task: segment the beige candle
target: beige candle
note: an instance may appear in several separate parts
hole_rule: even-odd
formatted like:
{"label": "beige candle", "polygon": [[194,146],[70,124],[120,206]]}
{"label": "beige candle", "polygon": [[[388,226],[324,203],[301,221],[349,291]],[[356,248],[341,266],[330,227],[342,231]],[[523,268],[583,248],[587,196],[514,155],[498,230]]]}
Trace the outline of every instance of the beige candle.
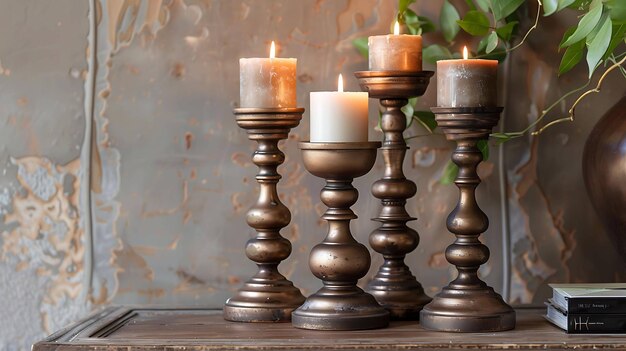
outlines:
{"label": "beige candle", "polygon": [[256,108],[278,108],[297,107],[296,98],[296,69],[297,59],[293,58],[275,58],[275,45],[273,41],[270,50],[270,58],[240,58],[240,99],[241,107]]}
{"label": "beige candle", "polygon": [[468,59],[467,47],[464,47],[463,59],[437,61],[437,106],[442,107],[490,107],[497,106],[497,78],[498,60]]}
{"label": "beige candle", "polygon": [[342,76],[339,74],[337,91],[315,92],[310,92],[310,142],[368,142],[368,92],[344,92]]}
{"label": "beige candle", "polygon": [[386,70],[399,71],[411,71],[413,72],[422,70],[422,37],[419,35],[399,35],[399,23],[396,21],[394,28],[394,35],[371,36],[368,38],[369,54],[369,69],[372,71],[382,71]]}

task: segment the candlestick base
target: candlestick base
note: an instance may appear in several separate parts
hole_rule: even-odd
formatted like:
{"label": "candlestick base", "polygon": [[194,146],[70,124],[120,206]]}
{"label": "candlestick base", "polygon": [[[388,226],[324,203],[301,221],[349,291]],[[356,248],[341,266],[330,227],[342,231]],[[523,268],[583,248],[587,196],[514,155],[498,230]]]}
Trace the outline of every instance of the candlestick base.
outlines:
{"label": "candlestick base", "polygon": [[287,139],[290,129],[299,125],[304,108],[239,108],[234,110],[238,125],[248,131],[249,139],[257,141],[258,145],[251,160],[260,168],[256,178],[261,189],[257,202],[247,213],[247,223],[257,231],[257,235],[246,243],[246,256],[257,264],[259,271],[240,288],[236,295],[227,300],[223,310],[223,317],[227,320],[239,322],[287,322],[291,320],[291,312],[304,302],[304,297],[298,289],[278,271],[278,264],[291,254],[291,242],[280,235],[280,230],[289,224],[291,217],[289,210],[280,200],[277,191],[277,184],[281,177],[276,168],[284,162],[284,155],[278,147],[279,140]]}
{"label": "candlestick base", "polygon": [[322,218],[328,221],[329,227],[327,235],[323,241],[312,249],[309,262],[312,273],[323,281],[324,287],[309,297],[303,305],[292,313],[292,323],[296,328],[326,330],[351,330],[380,328],[389,325],[389,313],[377,303],[374,297],[357,287],[357,281],[367,273],[371,262],[370,254],[366,247],[355,240],[350,231],[350,221],[358,218],[350,208],[358,200],[358,192],[352,185],[352,180],[365,174],[372,168],[376,158],[376,150],[381,144],[377,142],[329,143],[300,142],[304,166],[311,174],[326,179],[326,185],[321,192],[321,200],[328,208]]}
{"label": "candlestick base", "polygon": [[455,182],[460,192],[459,202],[447,219],[447,229],[456,235],[456,241],[446,249],[446,257],[448,262],[456,266],[458,273],[457,278],[441,291],[421,312],[421,325],[427,329],[451,332],[495,332],[513,329],[515,325],[515,312],[496,292],[478,277],[478,268],[489,260],[489,248],[481,243],[478,238],[488,227],[488,216],[479,209],[474,192],[480,181],[477,172],[477,167],[482,160],[482,154],[477,146],[477,142],[488,138],[492,129],[498,122],[502,108],[495,107],[469,108],[432,108],[439,126],[446,135],[447,139],[455,141],[458,145],[452,155],[453,162],[460,168]]}
{"label": "candlestick base", "polygon": [[409,215],[405,207],[407,200],[416,194],[417,188],[414,182],[405,178],[403,171],[403,164],[408,147],[403,137],[403,133],[406,128],[406,118],[401,109],[408,101],[410,97],[421,96],[427,88],[433,72],[429,71],[413,72],[383,71],[364,71],[355,73],[363,90],[368,92],[371,98],[378,98],[383,108],[381,126],[384,136],[381,150],[385,165],[383,177],[372,185],[372,194],[381,201],[382,207],[379,215],[372,220],[380,222],[380,227],[371,233],[369,241],[371,247],[377,252],[383,255],[384,261],[377,273],[369,283],[366,290],[375,297],[380,304],[390,312],[392,319],[419,319],[419,313],[425,304],[432,300],[425,293],[421,285],[404,262],[405,256],[418,246],[419,236],[417,232],[407,226],[407,222],[417,219]]}

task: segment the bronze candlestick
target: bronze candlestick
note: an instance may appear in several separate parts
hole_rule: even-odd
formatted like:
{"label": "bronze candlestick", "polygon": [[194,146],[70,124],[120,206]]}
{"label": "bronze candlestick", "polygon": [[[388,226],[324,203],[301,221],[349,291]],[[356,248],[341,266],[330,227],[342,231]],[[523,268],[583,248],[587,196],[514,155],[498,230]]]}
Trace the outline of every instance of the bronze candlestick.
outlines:
{"label": "bronze candlestick", "polygon": [[391,317],[395,319],[419,319],[419,313],[423,306],[431,300],[424,292],[422,285],[418,282],[404,262],[405,256],[418,246],[419,236],[415,230],[407,226],[407,222],[415,220],[405,209],[407,199],[413,197],[417,190],[415,183],[404,176],[403,167],[407,146],[403,136],[406,125],[406,118],[401,108],[408,103],[409,98],[423,95],[434,72],[428,71],[415,72],[379,71],[364,71],[355,73],[363,90],[368,92],[370,97],[379,99],[384,111],[382,115],[381,128],[384,134],[382,150],[385,166],[383,178],[375,182],[372,187],[372,194],[382,202],[381,213],[374,220],[381,223],[380,227],[371,233],[369,241],[371,247],[377,252],[383,255],[384,261],[379,270],[366,289],[385,308],[390,311]]}
{"label": "bronze candlestick", "polygon": [[292,323],[296,328],[330,330],[352,330],[382,328],[389,324],[389,313],[377,303],[374,297],[357,287],[357,281],[367,274],[371,261],[370,254],[366,247],[355,240],[350,231],[350,220],[358,218],[350,208],[358,200],[358,192],[352,185],[352,179],[367,174],[374,164],[379,142],[320,143],[312,142],[300,142],[305,168],[312,174],[327,181],[321,192],[321,200],[328,208],[322,218],[328,221],[329,227],[327,235],[323,241],[312,249],[309,261],[310,269],[317,278],[321,279],[324,285],[319,291],[307,298],[306,302],[292,313]]}
{"label": "bronze candlestick", "polygon": [[305,108],[236,108],[234,112],[237,124],[248,132],[249,139],[257,141],[258,145],[251,160],[260,168],[256,178],[260,186],[260,193],[257,202],[247,213],[247,224],[257,231],[257,235],[246,243],[246,256],[257,264],[258,272],[244,284],[235,296],[228,299],[224,307],[223,315],[226,320],[241,322],[286,322],[290,320],[292,311],[304,302],[304,297],[298,289],[278,271],[278,264],[291,254],[291,243],[278,232],[290,223],[291,217],[289,209],[280,201],[277,191],[277,184],[281,177],[276,168],[284,162],[285,157],[278,147],[279,141],[288,137],[290,129],[298,126]]}
{"label": "bronze candlestick", "polygon": [[457,268],[458,276],[433,299],[421,312],[421,323],[424,328],[441,331],[462,332],[491,332],[509,330],[515,328],[515,311],[503,301],[502,297],[478,277],[478,268],[489,260],[489,249],[478,240],[479,235],[487,230],[489,222],[487,216],[478,206],[475,196],[475,190],[481,181],[477,173],[477,167],[482,160],[482,154],[477,146],[477,142],[488,138],[493,128],[497,125],[502,107],[466,107],[450,108],[438,107],[431,109],[436,115],[436,120],[448,139],[456,142],[457,146],[452,155],[452,160],[459,168],[455,183],[461,192],[458,203],[447,219],[447,229],[456,235],[456,241],[446,249],[446,259]]}

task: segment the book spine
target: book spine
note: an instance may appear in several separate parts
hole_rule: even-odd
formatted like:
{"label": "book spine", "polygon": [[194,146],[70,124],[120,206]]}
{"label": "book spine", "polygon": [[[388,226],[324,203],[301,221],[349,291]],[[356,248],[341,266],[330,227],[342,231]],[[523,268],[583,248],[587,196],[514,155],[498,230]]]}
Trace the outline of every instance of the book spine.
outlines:
{"label": "book spine", "polygon": [[568,314],[568,333],[626,333],[626,315],[604,315],[582,314]]}
{"label": "book spine", "polygon": [[626,314],[626,298],[568,298],[568,313],[577,314]]}

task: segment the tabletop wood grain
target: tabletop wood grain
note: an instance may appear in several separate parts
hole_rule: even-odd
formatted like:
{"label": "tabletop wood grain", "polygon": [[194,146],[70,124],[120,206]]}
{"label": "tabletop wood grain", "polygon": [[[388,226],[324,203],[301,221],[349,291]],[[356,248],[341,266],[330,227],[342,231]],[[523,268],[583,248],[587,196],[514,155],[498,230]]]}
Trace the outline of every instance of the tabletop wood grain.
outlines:
{"label": "tabletop wood grain", "polygon": [[392,322],[389,328],[359,331],[312,331],[293,328],[290,323],[236,323],[224,321],[219,310],[126,308],[118,307],[101,311],[72,326],[58,332],[33,346],[33,351],[66,350],[272,350],[529,350],[537,349],[558,350],[587,349],[626,349],[626,335],[568,335],[543,319],[544,308],[525,308],[517,310],[517,329],[508,332],[463,334],[426,331],[416,322]]}

